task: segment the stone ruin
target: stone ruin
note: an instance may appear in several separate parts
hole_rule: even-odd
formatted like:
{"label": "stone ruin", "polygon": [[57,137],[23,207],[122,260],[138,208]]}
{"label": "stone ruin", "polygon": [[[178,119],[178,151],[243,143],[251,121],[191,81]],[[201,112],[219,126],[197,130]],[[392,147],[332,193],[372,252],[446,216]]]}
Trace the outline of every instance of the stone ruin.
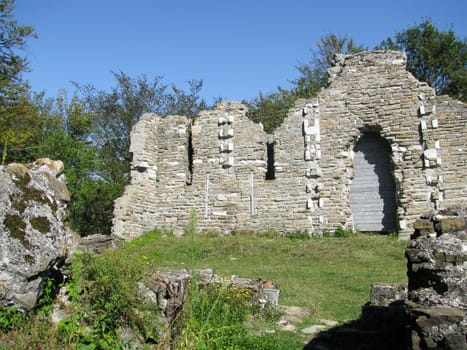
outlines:
{"label": "stone ruin", "polygon": [[132,239],[151,229],[171,230],[181,235],[189,221],[190,212],[196,210],[199,229],[222,234],[243,230],[254,231],[273,229],[281,232],[306,231],[315,236],[341,227],[366,231],[398,231],[400,237],[407,239],[419,214],[456,205],[467,206],[467,150],[466,105],[446,96],[436,96],[433,89],[413,77],[406,69],[406,56],[399,51],[374,51],[338,57],[335,67],[330,69],[330,84],[311,100],[298,100],[281,125],[271,134],[266,134],[261,125],[248,120],[248,108],[237,102],[222,102],[212,110],[201,112],[194,121],[182,116],[161,117],[146,113],[132,129],[130,150],[133,154],[131,180],[122,197],[115,201],[113,235],[119,238]]}

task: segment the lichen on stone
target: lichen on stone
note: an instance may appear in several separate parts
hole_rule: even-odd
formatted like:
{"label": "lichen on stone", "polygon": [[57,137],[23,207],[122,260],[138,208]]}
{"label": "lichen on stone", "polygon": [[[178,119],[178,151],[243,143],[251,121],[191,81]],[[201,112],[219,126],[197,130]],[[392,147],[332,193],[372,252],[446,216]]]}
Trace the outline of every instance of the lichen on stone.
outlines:
{"label": "lichen on stone", "polygon": [[3,222],[5,226],[9,231],[11,236],[12,237],[18,240],[24,245],[28,245],[28,242],[26,238],[26,224],[23,219],[20,215],[10,214],[6,214]]}
{"label": "lichen on stone", "polygon": [[44,216],[38,216],[40,217],[35,217],[30,219],[30,222],[33,228],[37,230],[43,234],[50,232],[51,226],[50,222],[48,218]]}

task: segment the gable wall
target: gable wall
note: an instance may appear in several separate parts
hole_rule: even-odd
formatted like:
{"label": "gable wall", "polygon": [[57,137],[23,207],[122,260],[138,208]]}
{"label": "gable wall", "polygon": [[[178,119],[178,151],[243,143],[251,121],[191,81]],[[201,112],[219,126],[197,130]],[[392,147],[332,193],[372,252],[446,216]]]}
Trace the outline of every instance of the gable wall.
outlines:
{"label": "gable wall", "polygon": [[[114,235],[130,239],[152,228],[169,229],[181,234],[188,223],[190,211],[196,210],[199,229],[228,234],[237,230],[255,231],[273,229],[283,232],[302,230],[317,234],[340,227],[353,228],[349,197],[353,175],[353,149],[364,132],[378,132],[392,148],[391,160],[396,187],[399,234],[407,238],[418,213],[464,202],[466,195],[466,105],[445,97],[435,97],[432,89],[417,80],[405,70],[405,57],[402,53],[377,51],[341,57],[336,66],[330,70],[331,82],[314,100],[298,100],[282,125],[271,135],[264,134],[262,126],[249,121],[246,106],[236,102],[222,102],[215,109],[201,113],[191,126],[185,117],[174,116],[163,118],[153,115],[144,115],[133,129],[131,150],[133,154],[131,181],[124,194],[115,204]],[[274,142],[275,180],[266,180],[268,160],[267,142]]]}

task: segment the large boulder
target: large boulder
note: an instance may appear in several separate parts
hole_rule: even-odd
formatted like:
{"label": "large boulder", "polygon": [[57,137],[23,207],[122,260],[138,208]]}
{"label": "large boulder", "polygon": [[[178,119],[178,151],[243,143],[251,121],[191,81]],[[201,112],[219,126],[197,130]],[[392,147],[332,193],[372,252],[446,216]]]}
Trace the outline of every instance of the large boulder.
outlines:
{"label": "large boulder", "polygon": [[15,163],[0,167],[0,306],[14,306],[27,310],[31,309],[36,305],[44,284],[49,277],[61,279],[60,269],[73,246],[79,238],[63,224],[67,217],[67,203],[70,199],[70,195],[67,189],[63,162],[46,159],[40,159],[33,163],[25,165]]}

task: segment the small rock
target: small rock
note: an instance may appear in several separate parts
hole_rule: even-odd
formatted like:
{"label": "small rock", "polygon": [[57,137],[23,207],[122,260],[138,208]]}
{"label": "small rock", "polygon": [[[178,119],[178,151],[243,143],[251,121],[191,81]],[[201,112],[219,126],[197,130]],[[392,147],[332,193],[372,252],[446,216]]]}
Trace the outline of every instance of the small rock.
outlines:
{"label": "small rock", "polygon": [[312,326],[311,326],[301,330],[302,333],[305,334],[314,334],[322,331],[326,329],[328,327],[324,325],[314,325]]}
{"label": "small rock", "polygon": [[334,327],[338,325],[339,323],[337,321],[321,319],[320,318],[319,322],[324,324],[325,325],[329,327]]}
{"label": "small rock", "polygon": [[282,326],[280,329],[281,331],[296,332],[297,329],[296,326],[295,326],[291,324],[287,324],[289,325]]}

